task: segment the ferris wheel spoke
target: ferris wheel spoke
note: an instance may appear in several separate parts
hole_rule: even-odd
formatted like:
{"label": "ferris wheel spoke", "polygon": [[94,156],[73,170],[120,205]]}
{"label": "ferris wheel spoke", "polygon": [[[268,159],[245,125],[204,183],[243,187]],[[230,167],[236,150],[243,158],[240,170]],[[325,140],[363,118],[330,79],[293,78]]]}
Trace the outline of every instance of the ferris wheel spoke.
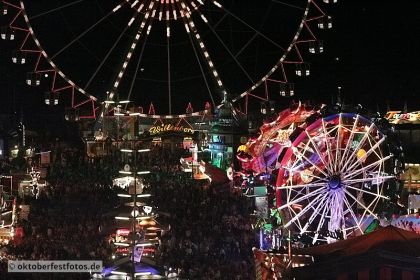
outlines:
{"label": "ferris wheel spoke", "polygon": [[366,193],[372,195],[376,197],[382,198],[387,200],[391,199],[389,197],[382,195],[381,194],[368,191],[362,188],[356,188],[350,185],[345,185],[347,189],[348,188],[352,189],[359,192],[361,192]]}
{"label": "ferris wheel spoke", "polygon": [[[289,201],[305,195],[309,194],[309,189],[307,188],[303,189],[302,188],[298,189],[286,189],[286,190],[290,195],[289,194],[288,199]],[[292,199],[290,198],[293,197]]]}
{"label": "ferris wheel spoke", "polygon": [[333,161],[333,157],[331,153],[332,151],[329,140],[329,134],[327,131],[326,126],[325,128],[325,123],[324,119],[321,119],[323,134],[324,132],[324,137],[326,145],[326,150],[328,158],[328,160],[330,167],[331,170],[334,170]]}
{"label": "ferris wheel spoke", "polygon": [[312,224],[313,220],[319,215],[323,206],[324,205],[326,204],[328,200],[328,196],[326,196],[324,195],[321,199],[321,200],[316,207],[304,226],[301,231],[300,234],[302,234],[307,231],[308,227]]}
{"label": "ferris wheel spoke", "polygon": [[327,197],[328,196],[325,203],[323,207],[322,214],[320,215],[320,219],[313,239],[312,244],[315,244],[318,239],[319,234],[320,230],[324,224],[325,222],[325,215],[328,209],[329,202],[330,200],[330,196],[328,193]]}
{"label": "ferris wheel spoke", "polygon": [[364,134],[362,138],[346,161],[341,169],[344,170],[346,170],[347,166],[353,162],[353,160],[357,153],[363,146],[371,131],[374,126],[374,123],[372,123],[369,127]]}
{"label": "ferris wheel spoke", "polygon": [[62,5],[56,8],[54,8],[36,15],[27,18],[30,20],[34,20],[35,19],[43,16],[66,8],[77,4],[81,2],[85,1],[87,0],[77,0],[70,3]]}
{"label": "ferris wheel spoke", "polygon": [[328,180],[324,178],[322,178],[318,176],[311,174],[307,174],[305,175],[316,179],[318,180],[316,181],[328,182]]}
{"label": "ferris wheel spoke", "polygon": [[343,200],[354,221],[356,224],[357,229],[359,229],[360,233],[363,234],[363,230],[362,229],[359,221],[356,216],[356,215],[353,210],[352,207],[346,197],[347,196],[344,196],[344,200]]}
{"label": "ferris wheel spoke", "polygon": [[[320,182],[326,182],[324,183],[328,182],[328,180],[324,178],[322,178],[318,176],[308,173],[309,174],[305,174],[305,176],[308,176],[316,179],[316,181],[310,183],[312,183],[313,184],[319,181]],[[294,173],[295,170],[292,169],[294,168],[282,167],[287,170],[291,173]]]}
{"label": "ferris wheel spoke", "polygon": [[337,172],[339,168],[339,159],[341,159],[340,148],[341,139],[340,135],[341,135],[340,131],[343,129],[342,124],[342,115],[340,112],[339,117],[339,123],[337,127],[337,138],[336,145],[335,160],[334,167],[335,167],[334,171]]}
{"label": "ferris wheel spoke", "polygon": [[223,6],[218,2],[214,0],[212,0],[212,3],[216,6],[224,11],[237,20],[249,28],[262,37],[275,46],[279,48],[284,51],[285,51],[285,49],[277,43],[252,26],[247,23],[247,22],[243,20],[232,12]]}
{"label": "ferris wheel spoke", "polygon": [[216,31],[217,28],[223,21],[228,15],[227,13],[224,13],[222,17],[213,25],[213,27]]}
{"label": "ferris wheel spoke", "polygon": [[[130,63],[131,59],[139,41],[143,35],[143,32],[147,22],[149,19],[150,15],[153,10],[154,3],[155,2],[151,1],[149,7],[148,5],[148,10],[145,14],[139,26],[136,34],[125,57],[124,61],[113,84],[109,94],[108,98],[112,100],[114,96],[115,92],[116,92],[125,73],[128,65]],[[104,116],[104,112],[106,112],[109,106],[106,102],[104,109],[101,113],[97,122],[100,125]],[[143,7],[141,4],[135,13],[140,13],[140,11]],[[130,20],[129,25],[134,21]],[[148,28],[152,28],[150,24]]]}
{"label": "ferris wheel spoke", "polygon": [[327,187],[324,187],[317,189],[310,193],[294,200],[290,201],[285,204],[278,207],[278,210],[281,210],[292,205],[314,196],[318,194],[322,191],[325,192],[326,188]]}
{"label": "ferris wheel spoke", "polygon": [[122,6],[127,2],[123,1],[122,2],[114,7],[112,11],[111,11],[96,22],[88,28],[81,33],[75,38],[63,47],[57,52],[53,55],[52,55],[50,59],[52,60],[55,58],[67,49],[81,38],[84,36],[96,27],[106,19],[115,13],[119,10],[120,10]]}
{"label": "ferris wheel spoke", "polygon": [[254,35],[249,39],[247,43],[244,44],[244,46],[242,46],[242,48],[235,53],[234,56],[236,58],[252,43],[258,35],[259,34],[254,33]]}
{"label": "ferris wheel spoke", "polygon": [[372,146],[371,147],[361,158],[355,157],[356,159],[347,169],[348,171],[355,170],[353,169],[357,166],[358,162],[362,162],[373,152],[385,141],[385,137],[382,137],[377,143]]}
{"label": "ferris wheel spoke", "polygon": [[[193,37],[188,26],[189,26],[189,24],[185,17],[182,17],[184,24],[185,29],[191,45],[194,52],[195,57],[201,73],[201,76],[203,79],[213,107],[217,107],[212,93],[206,76],[205,73],[204,68],[199,57],[198,53],[197,48],[194,42]],[[182,8],[178,1],[176,4],[177,4],[179,9],[182,10]]]}
{"label": "ferris wheel spoke", "polygon": [[124,35],[131,26],[131,22],[137,17],[138,13],[137,11],[132,18],[122,31],[119,36],[100,63],[97,68],[91,76],[83,88],[85,91],[88,88],[98,73],[115,49],[118,44],[121,40]]}
{"label": "ferris wheel spoke", "polygon": [[214,29],[208,22],[208,21],[202,13],[198,11],[198,12],[205,23],[215,36],[225,49],[228,53],[233,59],[248,79],[252,84],[255,84],[255,82],[244,68],[240,62],[238,61],[237,56],[232,53],[232,52],[220,37],[216,31]]}
{"label": "ferris wheel spoke", "polygon": [[[141,60],[142,62],[144,52],[149,34],[152,27],[153,22],[153,18],[152,17],[149,23],[145,37],[143,42],[142,47],[140,51],[139,58],[137,62],[136,67],[133,78],[130,85],[129,91],[127,96],[127,100],[130,100],[138,74],[140,68]],[[126,110],[128,105],[128,104],[126,104],[125,107]]]}
{"label": "ferris wheel spoke", "polygon": [[330,211],[330,217],[328,225],[328,230],[332,232],[341,229],[340,223],[342,222],[343,216],[343,197],[345,196],[344,192],[340,191],[334,191],[331,196],[329,209]]}
{"label": "ferris wheel spoke", "polygon": [[389,155],[376,161],[368,165],[354,171],[349,173],[345,174],[343,178],[345,180],[351,179],[365,171],[373,167],[375,167],[378,165],[380,165],[387,160],[393,157],[391,156],[393,155]]}
{"label": "ferris wheel spoke", "polygon": [[322,187],[327,186],[327,185],[326,181],[325,183],[311,183],[299,185],[287,185],[279,187],[276,188],[281,189],[289,189],[300,188],[304,188],[309,187],[307,188],[316,187]]}
{"label": "ferris wheel spoke", "polygon": [[319,171],[321,173],[326,177],[328,177],[328,174],[323,171],[325,170],[323,170],[315,164],[308,158],[303,154],[300,152],[299,151],[296,147],[292,147],[293,154],[294,152],[297,157],[303,158]]}
{"label": "ferris wheel spoke", "polygon": [[306,205],[300,212],[285,224],[284,227],[289,227],[292,223],[298,219],[310,209],[311,209],[312,205],[313,205],[317,202],[319,202],[318,199],[323,197],[325,195],[322,193],[320,194],[311,200],[311,202]]}
{"label": "ferris wheel spoke", "polygon": [[217,84],[224,94],[225,93],[226,93],[223,83],[216,68],[215,68],[214,64],[200,35],[192,19],[190,14],[187,9],[187,7],[184,2],[182,0],[180,4],[183,11],[185,14],[188,25],[186,26],[187,32],[191,32],[193,33],[193,37],[196,41],[198,46],[200,47],[202,54],[205,59],[207,63],[208,67],[212,73],[217,83]]}
{"label": "ferris wheel spoke", "polygon": [[[370,208],[375,209],[380,200],[380,199],[381,198],[377,197],[375,198],[374,198],[368,206],[368,208]],[[362,217],[366,215],[366,211],[365,210],[362,216]],[[377,218],[376,215],[375,218]]]}
{"label": "ferris wheel spoke", "polygon": [[292,165],[289,167],[287,168],[290,170],[295,170],[299,168],[301,164],[303,167],[305,164],[305,162],[300,158],[296,157],[293,161],[292,159]]}
{"label": "ferris wheel spoke", "polygon": [[[368,211],[368,209],[372,208],[374,209],[378,203],[379,202],[379,198],[377,197],[375,197],[367,207],[366,207],[361,216],[360,222],[362,223],[364,220]],[[371,215],[377,219],[379,218],[376,215],[372,214]]]}
{"label": "ferris wheel spoke", "polygon": [[271,0],[271,2],[278,4],[280,4],[293,8],[301,10],[305,10],[305,7],[300,7],[289,3],[283,2],[285,1],[275,0]]}
{"label": "ferris wheel spoke", "polygon": [[327,170],[331,173],[332,173],[332,170],[330,166],[325,162],[324,157],[320,151],[319,150],[314,140],[310,135],[306,129],[305,132],[317,155],[320,159]]}
{"label": "ferris wheel spoke", "polygon": [[[150,15],[152,11],[153,13],[154,2],[152,1],[148,7],[149,8],[145,15],[144,16],[138,28],[136,35],[133,40],[127,53],[126,54],[124,61],[113,84],[110,95],[110,98],[112,98],[115,92],[118,88],[122,79],[123,78],[126,71],[127,67],[130,62],[138,43],[144,34],[144,32],[147,22],[150,18]],[[140,7],[137,11],[137,13],[140,9]],[[149,25],[149,26],[151,29],[151,25]]]}
{"label": "ferris wheel spoke", "polygon": [[[365,212],[367,211],[368,212],[373,216],[377,218],[376,214],[375,214],[367,207],[362,203],[348,191],[349,190],[344,189],[344,192],[349,196],[360,206],[365,210]],[[374,199],[375,200],[378,198]]]}
{"label": "ferris wheel spoke", "polygon": [[[291,215],[296,216],[297,214],[296,212],[292,207],[288,207],[289,213],[292,212],[294,213]],[[302,226],[299,219],[298,221],[297,219],[297,223],[296,225],[300,230],[302,227]]]}
{"label": "ferris wheel spoke", "polygon": [[347,144],[341,158],[339,166],[342,168],[344,162],[343,162],[346,157],[348,153],[351,149],[352,145],[352,142],[354,137],[358,122],[360,118],[360,115],[357,115],[355,120],[354,121],[351,132],[350,133],[349,140],[348,138]]}
{"label": "ferris wheel spoke", "polygon": [[[236,52],[234,56],[235,58],[239,57],[239,56],[251,43],[255,41],[255,40],[258,36],[258,34],[256,33],[254,33],[251,38],[248,39],[248,40],[241,49]],[[267,17],[268,13],[266,15],[265,13],[264,19],[259,28],[261,28],[265,21]],[[230,24],[232,23],[229,20]],[[227,13],[224,14],[227,15]]]}
{"label": "ferris wheel spoke", "polygon": [[[362,172],[356,173],[350,176],[344,176],[343,180],[358,179],[359,176],[363,175],[363,178],[366,178],[368,174],[369,175],[374,174],[375,176],[379,174],[383,174],[381,173],[383,170],[383,162],[381,162],[370,166],[366,166],[367,168],[362,170]],[[358,170],[353,170],[356,171]]]}
{"label": "ferris wheel spoke", "polygon": [[344,184],[351,184],[367,182],[382,182],[388,179],[391,179],[396,177],[390,175],[386,176],[378,175],[379,176],[371,177],[356,179],[346,179],[341,182]]}

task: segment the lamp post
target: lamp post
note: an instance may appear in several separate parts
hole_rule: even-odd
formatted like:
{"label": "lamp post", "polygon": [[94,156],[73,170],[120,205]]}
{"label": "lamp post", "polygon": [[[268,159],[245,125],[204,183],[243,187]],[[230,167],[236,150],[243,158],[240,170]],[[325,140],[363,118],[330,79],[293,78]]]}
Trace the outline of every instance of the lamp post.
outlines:
{"label": "lamp post", "polygon": [[[118,171],[122,174],[133,175],[134,179],[134,193],[131,195],[129,191],[129,196],[131,196],[133,200],[133,208],[131,212],[132,228],[132,244],[131,242],[132,248],[131,252],[132,272],[132,279],[135,279],[135,258],[134,253],[136,249],[136,245],[138,245],[136,239],[136,227],[137,219],[139,216],[139,211],[137,205],[136,206],[137,200],[137,176],[142,175],[149,174],[151,171],[138,171],[137,164],[137,155],[140,153],[150,152],[150,149],[141,149],[137,150],[133,149],[121,149],[121,152],[125,153],[129,153],[133,155],[133,162],[134,166],[133,171],[129,170]],[[140,195],[141,197],[145,197],[144,195]]]}

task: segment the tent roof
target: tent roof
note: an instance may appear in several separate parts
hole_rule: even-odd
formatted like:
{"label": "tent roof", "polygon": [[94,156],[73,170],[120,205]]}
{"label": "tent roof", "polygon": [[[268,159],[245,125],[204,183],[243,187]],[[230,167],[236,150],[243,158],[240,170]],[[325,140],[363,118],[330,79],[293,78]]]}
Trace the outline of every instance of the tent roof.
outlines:
{"label": "tent roof", "polygon": [[420,257],[420,235],[413,232],[408,231],[392,226],[386,226],[388,227],[381,228],[371,233],[340,241],[331,244],[327,244],[313,247],[300,249],[292,253],[306,254],[314,256],[334,256],[336,257],[349,256],[361,254],[375,250],[379,250],[397,253],[403,255],[416,257]]}

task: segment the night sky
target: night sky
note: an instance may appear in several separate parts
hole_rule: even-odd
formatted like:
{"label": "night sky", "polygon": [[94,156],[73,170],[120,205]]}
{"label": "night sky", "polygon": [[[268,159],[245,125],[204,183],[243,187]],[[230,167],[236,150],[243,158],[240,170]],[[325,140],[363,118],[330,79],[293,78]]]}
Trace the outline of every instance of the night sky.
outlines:
{"label": "night sky", "polygon": [[[409,110],[419,110],[420,97],[418,88],[420,79],[418,51],[420,47],[420,26],[417,21],[420,13],[420,3],[416,1],[361,1],[341,0],[338,4],[327,6],[322,4],[326,12],[334,18],[334,29],[326,31],[317,31],[318,37],[324,41],[325,53],[318,55],[305,55],[306,60],[311,63],[311,76],[307,78],[301,78],[293,77],[296,89],[296,95],[293,99],[311,100],[329,103],[337,94],[337,87],[342,86],[342,97],[346,103],[360,103],[368,107],[376,109],[378,103],[379,110],[385,110],[388,104],[393,109],[402,109],[406,100]],[[2,97],[0,108],[2,113],[18,112],[22,111],[27,118],[32,120],[49,118],[55,116],[62,119],[63,107],[51,108],[43,105],[43,89],[27,87],[24,83],[26,70],[11,63],[10,55],[13,48],[13,43],[0,41],[0,82]],[[278,106],[285,106],[291,99],[284,99],[279,101]],[[190,93],[189,99],[184,102],[192,101],[203,102],[195,99],[195,95]],[[151,97],[147,100],[140,101],[145,108]],[[77,69],[77,75],[83,75],[83,69]],[[240,1],[246,11],[247,1]],[[277,27],[273,26],[273,35]],[[161,102],[158,97],[155,103]]]}

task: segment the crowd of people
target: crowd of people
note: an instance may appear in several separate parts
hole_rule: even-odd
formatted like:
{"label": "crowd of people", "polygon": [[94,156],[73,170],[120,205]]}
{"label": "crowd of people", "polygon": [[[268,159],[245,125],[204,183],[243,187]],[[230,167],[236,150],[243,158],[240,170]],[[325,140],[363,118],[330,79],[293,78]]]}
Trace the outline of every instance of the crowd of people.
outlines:
{"label": "crowd of people", "polygon": [[[2,262],[0,273],[2,279],[27,279],[28,275],[13,275],[7,274],[7,261],[15,259],[30,260],[102,260],[106,263],[110,261],[112,254],[112,245],[107,242],[107,237],[114,221],[113,217],[104,215],[118,205],[118,198],[112,184],[105,172],[106,168],[98,164],[88,163],[80,165],[68,164],[62,165],[59,160],[52,165],[48,177],[48,185],[42,189],[36,199],[30,195],[19,198],[19,204],[28,205],[30,210],[27,219],[20,218],[16,226],[23,229],[23,237],[17,237],[12,242],[0,249],[0,258]],[[83,274],[66,275],[62,276],[54,274],[53,279],[64,277],[75,279],[86,279],[89,275]],[[35,275],[33,279],[49,279],[50,275]]]}
{"label": "crowd of people", "polygon": [[[213,186],[207,181],[197,181],[192,179],[191,173],[186,173],[181,170],[179,159],[188,152],[182,149],[175,151],[155,146],[150,153],[139,155],[137,164],[152,171],[151,175],[146,177],[147,191],[153,193],[153,205],[159,214],[158,221],[165,228],[155,258],[157,265],[162,268],[170,268],[178,270],[180,279],[253,279],[253,259],[251,249],[255,244],[255,235],[251,228],[250,221],[251,206],[250,201],[230,191],[229,185]],[[109,157],[98,161],[84,160],[81,153],[70,150],[52,164],[48,172],[48,186],[42,191],[37,199],[31,198],[21,202],[30,204],[30,213],[27,220],[19,219],[19,226],[23,228],[24,236],[5,246],[0,250],[0,258],[4,261],[0,267],[0,279],[7,275],[7,279],[26,279],[7,274],[6,261],[10,259],[41,260],[66,260],[101,259],[106,264],[112,262],[113,249],[109,236],[115,231],[116,225],[113,215],[107,215],[121,204],[117,196],[118,188],[112,185],[112,180],[128,159],[121,157]],[[82,279],[87,275],[77,275],[71,279]]]}
{"label": "crowd of people", "polygon": [[153,195],[155,205],[159,206],[159,211],[163,214],[162,221],[168,224],[170,229],[163,235],[158,260],[162,266],[173,268],[180,268],[180,279],[253,279],[253,258],[251,249],[255,244],[255,232],[251,229],[250,216],[252,209],[250,201],[230,189],[228,184],[215,186],[206,180],[198,181],[192,179],[191,173],[186,173],[181,170],[179,164],[179,159],[183,151],[172,152],[172,157],[165,155],[165,151],[160,150],[152,153],[149,162],[153,175],[149,179],[150,190]]}

